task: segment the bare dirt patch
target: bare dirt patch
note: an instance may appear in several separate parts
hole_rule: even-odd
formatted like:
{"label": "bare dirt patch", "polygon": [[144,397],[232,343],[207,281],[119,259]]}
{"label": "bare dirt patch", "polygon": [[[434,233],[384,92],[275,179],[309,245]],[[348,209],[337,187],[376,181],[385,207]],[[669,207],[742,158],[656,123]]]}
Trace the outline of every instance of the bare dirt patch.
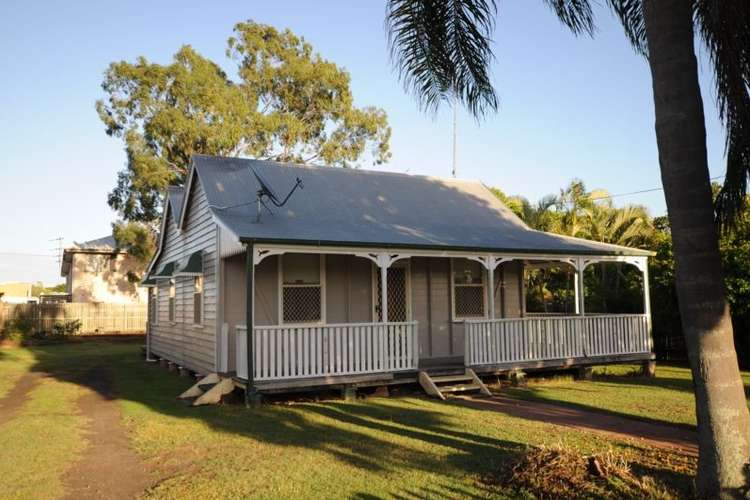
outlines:
{"label": "bare dirt patch", "polygon": [[79,399],[78,403],[80,410],[89,421],[89,427],[86,436],[89,444],[80,461],[72,466],[63,477],[66,486],[68,499],[78,500],[108,498],[109,499],[132,499],[138,496],[150,486],[149,472],[147,468],[131,448],[128,436],[120,421],[120,410],[115,400],[111,373],[104,367],[97,367],[87,372],[82,383],[92,389]]}
{"label": "bare dirt patch", "polygon": [[499,396],[482,399],[466,397],[455,398],[463,404],[475,408],[501,412],[512,416],[551,423],[604,434],[621,439],[634,440],[653,447],[675,451],[691,456],[698,457],[697,435],[694,431],[678,427],[658,424],[602,413],[582,410],[566,406],[520,400]]}
{"label": "bare dirt patch", "polygon": [[14,418],[26,402],[29,394],[39,383],[43,376],[41,373],[26,373],[19,379],[10,391],[0,401],[0,426]]}

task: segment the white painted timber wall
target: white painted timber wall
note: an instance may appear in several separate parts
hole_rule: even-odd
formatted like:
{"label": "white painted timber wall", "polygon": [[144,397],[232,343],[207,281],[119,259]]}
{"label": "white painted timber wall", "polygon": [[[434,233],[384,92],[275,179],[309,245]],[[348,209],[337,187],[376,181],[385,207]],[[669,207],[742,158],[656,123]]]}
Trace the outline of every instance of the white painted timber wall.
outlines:
{"label": "white painted timber wall", "polygon": [[217,227],[211,216],[207,201],[197,176],[193,182],[190,203],[186,208],[187,212],[186,226],[183,231],[178,231],[171,209],[168,215],[164,245],[158,262],[154,264],[154,269],[159,269],[164,263],[177,260],[199,250],[203,251],[203,271],[204,283],[202,324],[193,325],[193,301],[194,277],[188,276],[175,278],[175,291],[176,313],[174,322],[169,322],[169,280],[158,280],[158,323],[152,326],[151,349],[153,353],[200,373],[207,373],[215,371],[215,358],[217,296],[216,270],[217,250]]}
{"label": "white painted timber wall", "polygon": [[505,363],[643,353],[651,352],[648,316],[643,314],[607,315],[552,317],[532,317],[512,319],[472,320],[466,322],[466,366],[497,365]]}
{"label": "white painted timber wall", "polygon": [[[291,379],[360,374],[385,373],[417,369],[418,358],[417,353],[416,322],[392,322],[388,323],[368,323],[310,326],[264,326],[255,328],[254,341],[254,379],[258,381]],[[246,365],[247,331],[244,326],[237,326],[237,375],[242,378],[247,378]]]}

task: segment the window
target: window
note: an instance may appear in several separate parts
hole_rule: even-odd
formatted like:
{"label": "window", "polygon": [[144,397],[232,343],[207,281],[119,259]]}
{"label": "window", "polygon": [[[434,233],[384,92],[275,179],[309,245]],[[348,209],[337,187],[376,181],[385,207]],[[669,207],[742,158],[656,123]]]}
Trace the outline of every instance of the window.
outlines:
{"label": "window", "polygon": [[169,322],[175,322],[176,315],[175,307],[176,309],[175,290],[175,284],[174,280],[170,280],[169,289]]}
{"label": "window", "polygon": [[282,298],[281,303],[281,317],[283,323],[317,323],[323,321],[323,297],[322,282],[323,256],[311,254],[287,254],[280,257]]}
{"label": "window", "polygon": [[118,255],[114,254],[109,257],[108,263],[109,265],[109,272],[113,273],[117,271],[117,263]]}
{"label": "window", "polygon": [[485,311],[484,270],[480,263],[465,259],[454,259],[452,263],[453,312],[454,319],[462,319],[484,317]]}
{"label": "window", "polygon": [[159,302],[159,293],[158,286],[150,288],[151,292],[150,299],[150,319],[152,325],[158,325],[159,310],[158,312]]}
{"label": "window", "polygon": [[202,323],[203,301],[203,276],[195,276],[194,279],[193,302],[193,323],[196,325],[200,325]]}

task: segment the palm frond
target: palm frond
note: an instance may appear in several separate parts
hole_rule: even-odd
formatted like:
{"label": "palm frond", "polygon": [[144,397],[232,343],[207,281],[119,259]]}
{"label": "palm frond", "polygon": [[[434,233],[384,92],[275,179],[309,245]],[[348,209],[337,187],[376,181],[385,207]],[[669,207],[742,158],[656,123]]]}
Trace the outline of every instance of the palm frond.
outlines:
{"label": "palm frond", "polygon": [[494,0],[389,0],[387,5],[386,26],[392,62],[405,89],[414,94],[424,110],[436,111],[441,102],[455,98],[465,105],[474,116],[479,118],[489,111],[496,111],[498,104],[498,99],[490,80],[489,72],[492,59],[491,38],[496,16],[496,5]]}
{"label": "palm frond", "polygon": [[589,0],[543,0],[555,13],[561,22],[577,35],[583,33],[592,36],[595,30],[594,17]]}
{"label": "palm frond", "polygon": [[608,0],[608,4],[621,23],[625,32],[631,44],[638,53],[642,55],[647,55],[647,48],[644,19],[642,8],[642,0]]}
{"label": "palm frond", "polygon": [[746,0],[696,0],[694,4],[694,16],[698,34],[706,48],[714,70],[714,81],[719,115],[726,128],[726,148],[727,168],[724,183],[716,199],[716,219],[723,227],[731,227],[746,203],[746,195],[750,170],[750,3]]}

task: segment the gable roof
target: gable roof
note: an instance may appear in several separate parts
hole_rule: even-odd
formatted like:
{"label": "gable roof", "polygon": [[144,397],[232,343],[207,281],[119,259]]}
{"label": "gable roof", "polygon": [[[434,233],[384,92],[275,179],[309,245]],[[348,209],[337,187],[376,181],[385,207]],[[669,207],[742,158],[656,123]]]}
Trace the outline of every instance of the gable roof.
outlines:
{"label": "gable roof", "polygon": [[[607,255],[652,255],[649,251],[556,235],[530,229],[480,182],[356,169],[293,165],[267,161],[194,155],[192,173],[197,174],[215,219],[243,241],[252,240],[269,243],[473,250],[501,252]],[[256,194],[260,186],[251,169],[259,173],[283,198],[299,176],[305,187],[296,191],[285,206],[278,208],[269,205],[274,215],[263,209],[260,220],[257,220]]]}
{"label": "gable roof", "polygon": [[157,247],[155,253],[146,269],[141,282],[141,286],[153,286],[152,277],[154,266],[160,258],[167,232],[169,231],[167,224],[170,212],[173,214],[173,218],[175,225],[178,223],[182,208],[184,199],[185,188],[180,186],[169,186],[165,195],[165,199],[163,205],[163,209]]}
{"label": "gable roof", "polygon": [[185,190],[185,188],[181,186],[169,186],[167,196],[168,202],[173,212],[175,223],[181,219],[183,205],[183,201]]}

